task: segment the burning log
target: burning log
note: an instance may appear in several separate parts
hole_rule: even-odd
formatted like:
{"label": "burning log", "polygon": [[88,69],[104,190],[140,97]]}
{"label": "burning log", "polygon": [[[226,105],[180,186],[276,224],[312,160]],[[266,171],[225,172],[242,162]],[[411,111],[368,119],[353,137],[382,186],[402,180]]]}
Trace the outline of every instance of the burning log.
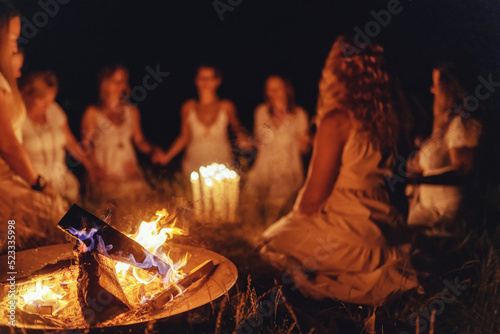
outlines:
{"label": "burning log", "polygon": [[132,265],[146,270],[154,275],[166,273],[169,265],[148,251],[137,242],[131,239],[92,214],[74,204],[60,221],[58,226],[84,244],[84,251],[95,250],[100,254],[116,261]]}
{"label": "burning log", "polygon": [[126,312],[130,310],[129,303],[119,283],[113,266],[109,263],[110,261],[100,256],[96,251],[89,251],[78,253],[79,274],[78,279],[78,296],[83,317],[89,325],[94,325],[113,318],[118,315]]}
{"label": "burning log", "polygon": [[212,260],[207,260],[192,270],[189,274],[174,285],[169,286],[165,291],[160,294],[150,301],[150,305],[154,308],[158,309],[162,307],[174,297],[180,293],[178,286],[184,287],[185,288],[193,284],[209,274],[214,270],[215,266]]}

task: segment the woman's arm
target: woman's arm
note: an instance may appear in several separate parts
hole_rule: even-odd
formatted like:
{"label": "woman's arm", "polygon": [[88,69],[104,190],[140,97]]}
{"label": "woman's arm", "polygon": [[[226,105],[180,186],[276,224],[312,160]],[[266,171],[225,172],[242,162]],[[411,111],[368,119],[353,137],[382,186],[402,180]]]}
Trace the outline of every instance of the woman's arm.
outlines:
{"label": "woman's arm", "polygon": [[24,148],[17,139],[15,135],[11,120],[8,113],[8,106],[6,102],[6,97],[4,93],[0,92],[0,156],[9,164],[13,171],[22,177],[29,185],[35,185],[38,177],[38,173],[35,170],[27,153]]}
{"label": "woman's arm", "polygon": [[70,129],[68,123],[64,123],[61,128],[65,136],[66,140],[66,148],[74,158],[81,162],[87,169],[91,168],[92,164],[90,159],[90,155],[86,154],[82,149],[76,138],[75,138]]}
{"label": "woman's arm", "polygon": [[161,163],[165,165],[169,163],[172,159],[185,149],[191,139],[191,135],[189,125],[187,119],[189,113],[193,106],[194,101],[188,101],[182,106],[181,111],[181,132],[179,136],[175,139],[173,143],[170,147],[167,152],[160,156],[153,159],[153,161]]}
{"label": "woman's arm", "polygon": [[221,101],[222,106],[227,112],[230,126],[232,130],[236,136],[237,144],[240,148],[244,150],[251,149],[253,145],[251,141],[246,134],[242,131],[242,127],[237,115],[236,107],[232,102],[227,100]]}
{"label": "woman's arm", "polygon": [[154,152],[155,147],[147,141],[142,130],[139,110],[136,108],[132,108],[131,110],[133,126],[133,140],[138,150],[145,154],[150,155]]}
{"label": "woman's arm", "polygon": [[89,156],[89,158],[93,160],[94,158],[93,149],[94,151],[94,142],[96,134],[96,111],[94,107],[91,106],[86,109],[82,118],[81,126],[82,148],[85,154]]}
{"label": "woman's arm", "polygon": [[321,121],[316,135],[314,141],[312,158],[305,183],[298,196],[294,208],[298,212],[309,215],[317,213],[321,206],[330,194],[337,179],[340,169],[343,149],[348,137],[351,126],[351,122],[348,115],[342,112],[333,112],[324,117]]}
{"label": "woman's arm", "polygon": [[306,154],[310,152],[311,146],[311,138],[309,130],[309,123],[308,118],[306,113],[303,109],[299,108],[297,111],[298,123],[298,131],[300,150],[301,154]]}

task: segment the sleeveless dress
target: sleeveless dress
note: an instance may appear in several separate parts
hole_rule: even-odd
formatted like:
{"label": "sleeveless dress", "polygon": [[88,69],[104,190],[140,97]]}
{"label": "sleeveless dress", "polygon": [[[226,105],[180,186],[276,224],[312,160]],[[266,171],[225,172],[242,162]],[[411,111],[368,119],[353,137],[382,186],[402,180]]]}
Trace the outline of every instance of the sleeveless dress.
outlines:
{"label": "sleeveless dress", "polygon": [[[274,126],[268,105],[262,104],[255,109],[254,134],[258,142],[258,151],[255,162],[249,173],[246,188],[247,203],[257,202],[263,217],[256,217],[264,220],[267,225],[277,220],[286,208],[287,204],[291,205],[304,181],[304,174],[300,148],[300,138],[308,129],[308,118],[306,113],[302,108],[297,107],[294,114],[288,114],[283,123],[278,127]],[[250,214],[256,211],[253,204],[247,217],[254,215]],[[288,210],[292,208],[289,205]]]}
{"label": "sleeveless dress", "polygon": [[47,109],[46,124],[37,124],[27,117],[23,124],[23,144],[29,155],[36,170],[47,180],[48,180],[58,193],[71,204],[76,203],[79,199],[79,183],[75,175],[68,170],[66,163],[66,136],[63,130],[63,126],[67,125],[67,116],[58,104],[55,102]]}
{"label": "sleeveless dress", "polygon": [[93,194],[94,200],[103,201],[112,199],[120,201],[133,201],[146,198],[151,195],[152,190],[146,181],[138,162],[134,146],[132,141],[133,133],[133,123],[131,115],[131,110],[128,106],[124,112],[124,118],[122,123],[117,125],[113,123],[101,112],[96,112],[96,131],[94,145],[94,156],[98,165],[105,170],[105,177],[103,181],[93,185]]}
{"label": "sleeveless dress", "polygon": [[226,110],[219,110],[216,119],[213,124],[207,127],[199,119],[195,109],[188,112],[187,119],[191,133],[191,139],[185,151],[182,164],[183,172],[187,177],[194,171],[198,170],[200,166],[205,166],[214,163],[218,163],[230,166],[233,160],[232,148],[229,139],[228,131],[229,119]]}
{"label": "sleeveless dress", "polygon": [[[416,156],[416,161],[421,168],[424,176],[438,175],[453,169],[450,158],[450,150],[456,148],[473,148],[478,146],[480,136],[482,128],[481,124],[478,120],[472,119],[463,120],[457,116],[451,120],[443,136],[435,132],[423,143]],[[436,229],[433,233],[439,233],[439,225],[445,224],[454,218],[460,205],[462,195],[461,194],[462,190],[460,186],[450,185],[438,185],[423,184],[415,186],[408,186],[407,190],[407,194],[411,196],[409,203],[408,225],[413,226],[424,226]]]}
{"label": "sleeveless dress", "polygon": [[344,147],[339,175],[331,193],[319,212],[313,215],[303,215],[293,211],[266,230],[264,236],[266,245],[262,252],[271,262],[285,270],[294,280],[295,284],[302,293],[317,299],[336,298],[346,302],[361,304],[380,305],[392,293],[398,290],[406,290],[417,286],[413,270],[408,267],[407,258],[410,244],[398,245],[397,240],[403,236],[397,232],[403,223],[400,215],[390,202],[385,179],[385,175],[390,176],[395,162],[395,152],[384,152],[370,140],[365,133],[352,129]]}
{"label": "sleeveless dress", "polygon": [[[15,221],[16,243],[16,250],[24,249],[57,243],[65,241],[64,233],[55,226],[68,208],[67,203],[59,196],[52,198],[40,192],[32,190],[28,184],[18,175],[14,173],[9,164],[0,157],[0,224],[1,228],[0,235],[0,248],[2,253],[7,250],[7,225],[10,220]],[[12,118],[12,123],[17,139],[22,143],[22,125],[26,116],[26,112],[24,104],[15,105],[11,88],[4,76],[0,72],[0,90],[6,95]]]}

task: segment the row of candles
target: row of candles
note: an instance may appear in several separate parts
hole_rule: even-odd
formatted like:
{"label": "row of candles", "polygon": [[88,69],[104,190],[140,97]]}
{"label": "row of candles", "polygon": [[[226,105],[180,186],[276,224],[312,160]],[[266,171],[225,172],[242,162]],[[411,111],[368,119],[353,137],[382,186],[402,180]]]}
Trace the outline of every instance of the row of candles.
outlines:
{"label": "row of candles", "polygon": [[194,214],[199,220],[207,222],[213,221],[232,222],[236,222],[239,197],[239,188],[240,176],[234,171],[229,169],[224,165],[215,163],[208,166],[201,166],[198,171],[193,171],[190,176],[194,206]]}

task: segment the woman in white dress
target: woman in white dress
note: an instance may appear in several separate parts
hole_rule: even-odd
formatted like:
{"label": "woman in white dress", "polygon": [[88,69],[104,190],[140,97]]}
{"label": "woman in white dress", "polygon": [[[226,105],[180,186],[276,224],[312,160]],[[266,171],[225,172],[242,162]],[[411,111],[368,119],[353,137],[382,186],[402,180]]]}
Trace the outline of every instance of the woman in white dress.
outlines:
{"label": "woman in white dress", "polygon": [[262,221],[267,225],[275,221],[290,210],[297,193],[304,181],[302,155],[308,152],[310,147],[309,126],[307,113],[300,107],[295,105],[293,88],[290,82],[279,76],[271,76],[266,80],[264,92],[265,103],[258,106],[254,114],[254,134],[258,147],[258,152],[253,167],[249,173],[246,185],[246,191],[247,199],[244,201],[248,212],[245,217]]}
{"label": "woman in white dress", "polygon": [[410,181],[416,183],[407,187],[407,192],[410,196],[408,222],[410,226],[422,230],[427,234],[446,234],[452,230],[448,223],[452,221],[460,206],[462,189],[460,185],[473,168],[475,156],[482,128],[481,124],[472,114],[462,118],[463,110],[459,110],[455,106],[461,106],[469,95],[459,82],[452,65],[443,64],[435,68],[432,73],[433,85],[430,92],[434,94],[433,113],[433,130],[431,136],[423,143],[414,157],[409,162]]}
{"label": "woman in white dress", "polygon": [[[62,198],[55,193],[54,189],[41,175],[37,173],[26,151],[22,145],[22,135],[21,128],[26,114],[26,110],[17,86],[12,57],[17,50],[17,42],[21,29],[19,13],[6,1],[0,1],[0,223],[0,246],[1,252],[16,250],[65,241],[64,235],[56,226],[58,221],[64,214],[67,207]],[[15,229],[15,242],[13,242],[12,233],[8,233],[9,225]]]}
{"label": "woman in white dress", "polygon": [[155,161],[165,165],[185,149],[182,165],[183,173],[187,177],[202,166],[217,163],[231,166],[233,162],[232,146],[229,140],[228,127],[230,126],[237,138],[237,145],[246,150],[251,144],[242,131],[236,112],[236,108],[232,102],[218,97],[217,90],[222,80],[221,72],[215,67],[211,65],[200,65],[194,80],[198,94],[198,100],[192,99],[185,102],[181,109],[181,132],[169,149],[165,153],[155,155]]}
{"label": "woman in white dress", "polygon": [[135,148],[147,155],[152,155],[156,149],[146,139],[141,129],[140,116],[139,110],[127,102],[127,98],[129,90],[128,77],[128,71],[123,65],[114,65],[103,68],[98,77],[99,87],[99,100],[97,104],[89,106],[84,113],[82,121],[82,137],[93,159],[102,171],[103,177],[91,180],[91,196],[94,201],[99,202],[113,199],[120,202],[130,202],[147,199],[152,193],[152,189],[146,181],[137,159]]}
{"label": "woman in white dress", "polygon": [[69,127],[66,115],[62,109],[55,101],[58,88],[57,77],[50,71],[40,71],[31,73],[21,79],[20,87],[27,109],[27,117],[23,125],[23,144],[30,156],[36,170],[53,185],[55,189],[70,205],[79,201],[79,183],[75,175],[68,170],[66,163],[66,149],[86,167],[92,177],[96,177],[99,173],[95,163],[91,163],[90,156],[84,154]]}
{"label": "woman in white dress", "polygon": [[341,36],[335,42],[326,61],[319,86],[318,113],[318,130],[314,139],[312,159],[304,186],[300,191],[292,212],[268,228],[264,234],[264,246],[261,253],[273,263],[286,271],[283,279],[286,284],[292,282],[304,294],[318,299],[335,298],[345,302],[374,305],[379,305],[394,292],[411,288],[417,285],[412,272],[405,269],[409,244],[401,244],[404,221],[390,201],[385,176],[390,176],[395,165],[398,121],[392,102],[390,84],[384,65],[383,48],[371,43],[349,56],[344,53],[344,45],[354,45],[353,39]]}

